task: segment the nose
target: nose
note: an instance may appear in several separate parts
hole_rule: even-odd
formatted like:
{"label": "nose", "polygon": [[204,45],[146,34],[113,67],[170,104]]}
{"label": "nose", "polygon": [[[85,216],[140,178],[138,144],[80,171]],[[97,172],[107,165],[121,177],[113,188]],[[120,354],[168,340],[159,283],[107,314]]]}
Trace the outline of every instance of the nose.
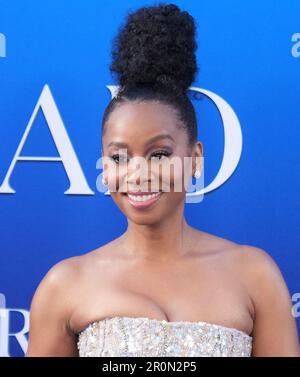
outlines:
{"label": "nose", "polygon": [[145,159],[138,157],[131,159],[128,165],[127,170],[127,191],[137,191],[139,190],[144,191],[151,191],[151,168],[149,163]]}
{"label": "nose", "polygon": [[127,181],[128,186],[143,185],[147,182],[148,182],[148,167],[146,168],[140,168],[135,167],[131,168],[128,168]]}

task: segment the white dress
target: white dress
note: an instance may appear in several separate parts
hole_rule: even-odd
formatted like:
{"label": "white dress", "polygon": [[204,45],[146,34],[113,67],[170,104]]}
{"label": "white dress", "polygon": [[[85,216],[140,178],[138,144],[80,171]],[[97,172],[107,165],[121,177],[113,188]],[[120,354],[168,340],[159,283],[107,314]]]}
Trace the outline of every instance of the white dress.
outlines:
{"label": "white dress", "polygon": [[78,347],[80,357],[164,357],[177,356],[181,357],[220,356],[251,356],[252,344],[253,337],[244,332],[237,329],[215,324],[204,322],[199,322],[177,321],[171,322],[164,320],[151,319],[146,317],[137,317],[115,316],[90,323],[87,327],[78,334],[77,349]]}

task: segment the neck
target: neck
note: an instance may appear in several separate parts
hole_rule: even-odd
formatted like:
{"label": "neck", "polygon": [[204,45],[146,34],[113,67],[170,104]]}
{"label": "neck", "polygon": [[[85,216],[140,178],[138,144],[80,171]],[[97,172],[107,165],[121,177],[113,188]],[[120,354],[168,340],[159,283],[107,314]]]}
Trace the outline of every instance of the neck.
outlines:
{"label": "neck", "polygon": [[171,213],[161,222],[156,224],[146,225],[137,224],[128,219],[128,224],[126,232],[122,236],[122,244],[123,248],[130,257],[147,260],[160,261],[170,261],[184,256],[188,249],[192,236],[191,238],[192,227],[189,226],[186,221],[183,214],[183,208],[181,212],[175,211]]}

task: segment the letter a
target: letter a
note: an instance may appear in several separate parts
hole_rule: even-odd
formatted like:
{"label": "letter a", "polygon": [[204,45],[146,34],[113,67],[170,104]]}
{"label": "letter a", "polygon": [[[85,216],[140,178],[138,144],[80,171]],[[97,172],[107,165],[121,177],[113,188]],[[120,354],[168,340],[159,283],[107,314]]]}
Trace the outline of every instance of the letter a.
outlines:
{"label": "letter a", "polygon": [[[16,193],[9,184],[9,180],[17,161],[53,161],[62,162],[66,171],[66,173],[70,181],[70,186],[68,190],[63,193],[67,194],[90,195],[95,194],[89,187],[82,170],[74,150],[55,102],[48,85],[45,85],[42,91],[39,99],[36,105],[14,157],[2,184],[0,187],[0,193]],[[21,151],[25,143],[37,114],[40,107],[41,107],[51,134],[58,151],[60,157],[54,157],[20,156]]]}

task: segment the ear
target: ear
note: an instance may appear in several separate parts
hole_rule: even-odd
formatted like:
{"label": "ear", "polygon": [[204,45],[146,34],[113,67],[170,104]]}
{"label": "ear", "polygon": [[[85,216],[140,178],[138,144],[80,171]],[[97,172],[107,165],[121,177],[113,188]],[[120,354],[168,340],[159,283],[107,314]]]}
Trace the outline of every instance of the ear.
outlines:
{"label": "ear", "polygon": [[194,146],[193,149],[192,155],[193,159],[193,176],[197,170],[198,171],[202,173],[203,165],[203,160],[204,156],[203,154],[204,150],[203,143],[199,141],[197,141]]}

